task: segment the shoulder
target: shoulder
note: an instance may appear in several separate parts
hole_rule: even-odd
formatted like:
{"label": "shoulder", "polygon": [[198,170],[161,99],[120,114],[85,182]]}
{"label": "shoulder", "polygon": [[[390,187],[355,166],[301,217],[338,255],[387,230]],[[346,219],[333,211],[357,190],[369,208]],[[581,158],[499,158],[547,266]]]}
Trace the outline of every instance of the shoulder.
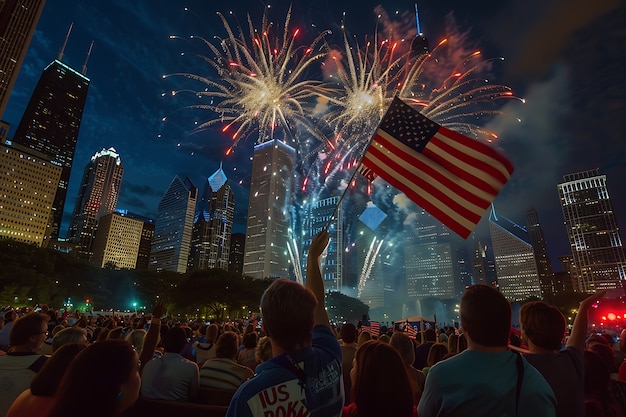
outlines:
{"label": "shoulder", "polygon": [[341,347],[338,341],[335,336],[332,332],[330,328],[324,325],[318,325],[313,328],[312,339],[312,346],[315,348],[321,348],[327,351],[332,355],[338,358],[341,358]]}

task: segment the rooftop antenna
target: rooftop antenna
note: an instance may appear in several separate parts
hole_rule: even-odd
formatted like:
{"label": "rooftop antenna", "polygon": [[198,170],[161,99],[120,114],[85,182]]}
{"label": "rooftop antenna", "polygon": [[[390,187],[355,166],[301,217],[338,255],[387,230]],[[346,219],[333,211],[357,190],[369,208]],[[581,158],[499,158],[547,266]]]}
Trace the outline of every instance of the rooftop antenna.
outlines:
{"label": "rooftop antenna", "polygon": [[58,61],[62,61],[63,56],[64,52],[66,46],[73,27],[73,22],[72,22],[69,27],[67,34],[61,49],[58,56]]}
{"label": "rooftop antenna", "polygon": [[418,6],[416,2],[415,4],[415,12],[416,20],[417,34],[421,36],[423,34],[421,30],[418,13]]}
{"label": "rooftop antenna", "polygon": [[85,62],[82,68],[82,75],[86,76],[87,66],[88,61],[90,57],[91,51],[92,53],[92,49],[94,42],[93,40],[92,40],[87,54]]}

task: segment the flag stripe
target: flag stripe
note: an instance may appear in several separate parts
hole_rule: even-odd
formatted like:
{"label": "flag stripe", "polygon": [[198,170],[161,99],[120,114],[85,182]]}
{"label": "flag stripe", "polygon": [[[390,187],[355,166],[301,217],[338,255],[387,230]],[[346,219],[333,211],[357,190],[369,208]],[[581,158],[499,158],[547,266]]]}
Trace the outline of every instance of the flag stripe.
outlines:
{"label": "flag stripe", "polygon": [[[379,176],[396,188],[404,192],[407,196],[410,199],[427,211],[445,225],[456,233],[465,238],[470,234],[472,229],[478,221],[474,222],[463,216],[459,215],[453,210],[448,210],[449,206],[438,200],[434,200],[415,184],[411,187],[399,180],[403,179],[388,172],[379,171]],[[369,161],[369,153],[364,159],[364,163],[376,163],[375,160]]]}

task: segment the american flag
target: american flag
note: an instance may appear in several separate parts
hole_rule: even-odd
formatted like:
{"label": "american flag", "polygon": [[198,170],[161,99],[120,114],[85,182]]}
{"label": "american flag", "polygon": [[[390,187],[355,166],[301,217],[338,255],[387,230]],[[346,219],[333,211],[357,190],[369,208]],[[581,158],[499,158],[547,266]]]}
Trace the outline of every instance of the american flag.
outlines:
{"label": "american flag", "polygon": [[377,337],[380,333],[380,323],[375,321],[369,321],[369,325],[362,325],[360,328],[359,333],[365,331],[369,332],[372,337]]}
{"label": "american flag", "polygon": [[409,337],[409,338],[414,339],[416,339],[417,333],[417,332],[413,326],[409,323],[407,322],[405,329],[405,331]]}
{"label": "american flag", "polygon": [[362,160],[359,171],[368,174],[368,179],[372,179],[372,173],[381,177],[460,236],[467,238],[513,171],[513,166],[508,160],[486,144],[469,138],[439,125],[424,116],[396,97],[391,104]]}

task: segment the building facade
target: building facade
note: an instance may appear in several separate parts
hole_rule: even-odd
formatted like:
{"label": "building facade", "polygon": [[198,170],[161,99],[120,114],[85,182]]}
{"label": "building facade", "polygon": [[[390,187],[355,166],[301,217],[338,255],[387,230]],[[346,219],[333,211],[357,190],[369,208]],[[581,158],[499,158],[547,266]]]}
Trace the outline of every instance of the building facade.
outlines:
{"label": "building facade", "polygon": [[532,297],[540,299],[542,295],[539,278],[539,273],[532,244],[525,228],[501,216],[496,215],[493,206],[489,218],[489,226],[495,261],[498,286],[503,295],[510,301],[522,301]]}
{"label": "building facade", "polygon": [[137,263],[144,225],[143,221],[131,218],[119,213],[111,213],[103,216],[99,219],[97,233],[93,241],[91,262],[100,267],[112,267],[116,269],[136,269]]}
{"label": "building facade", "polygon": [[243,274],[243,264],[245,249],[245,233],[233,233],[231,236],[231,243],[229,257],[229,266],[228,271],[239,274]]}
{"label": "building facade", "polygon": [[124,169],[119,155],[114,148],[103,149],[92,156],[90,161],[85,167],[74,209],[68,236],[71,241],[77,245],[77,257],[89,260],[92,254],[91,249],[92,242],[96,234],[98,220],[103,216],[114,212],[118,201]]}
{"label": "building facade", "polygon": [[546,242],[543,230],[540,225],[538,213],[535,209],[529,209],[526,214],[528,235],[535,255],[541,289],[542,298],[546,299],[550,299],[558,292],[556,287],[551,263],[548,255]]}
{"label": "building facade", "polygon": [[15,142],[43,153],[49,157],[52,162],[62,167],[62,171],[53,206],[53,218],[51,238],[58,239],[74,155],[90,80],[84,75],[58,60],[55,60],[44,69],[15,133],[14,138]]}
{"label": "building facade", "polygon": [[255,146],[254,150],[247,224],[243,274],[258,279],[284,277],[290,277],[291,265],[287,246],[290,240],[293,203],[292,199],[294,187],[294,179],[293,174],[296,158],[295,149],[279,140],[275,139]]}
{"label": "building facade", "polygon": [[227,183],[227,178],[220,164],[219,169],[209,177],[202,195],[198,201],[198,208],[195,215],[193,228],[190,261],[191,270],[203,270],[216,268],[225,270],[229,270],[229,264],[232,230],[234,214],[234,194],[231,188]]}
{"label": "building facade", "polygon": [[[328,231],[330,240],[324,257],[321,263],[321,270],[325,288],[328,291],[340,291],[343,285],[343,270],[344,242],[343,213],[340,204],[337,208],[340,196],[332,196],[307,203],[304,207],[302,221],[302,234],[303,234],[301,255],[299,260],[303,278],[303,282],[306,278],[306,267],[309,249],[313,237],[328,225]],[[329,220],[333,217],[332,221]]]}
{"label": "building facade", "polygon": [[46,246],[47,240],[50,234],[49,222],[52,215],[52,207],[56,190],[61,173],[61,167],[51,163],[47,156],[7,140],[0,140],[0,147],[0,200],[0,238],[11,238],[22,242],[34,244],[38,246]]}
{"label": "building facade", "polygon": [[1,0],[0,5],[0,118],[2,116],[9,100],[10,95],[32,38],[34,32],[45,4],[45,0]]}
{"label": "building facade", "polygon": [[576,291],[590,293],[605,289],[621,288],[626,278],[626,259],[616,219],[613,210],[607,186],[607,180],[605,175],[600,175],[598,169],[594,169],[576,173],[568,174],[563,177],[563,182],[557,185],[566,228],[578,278]]}
{"label": "building facade", "polygon": [[181,273],[187,272],[190,252],[194,213],[197,199],[198,191],[189,178],[182,179],[176,175],[159,203],[151,254],[150,269],[158,271],[166,270]]}

